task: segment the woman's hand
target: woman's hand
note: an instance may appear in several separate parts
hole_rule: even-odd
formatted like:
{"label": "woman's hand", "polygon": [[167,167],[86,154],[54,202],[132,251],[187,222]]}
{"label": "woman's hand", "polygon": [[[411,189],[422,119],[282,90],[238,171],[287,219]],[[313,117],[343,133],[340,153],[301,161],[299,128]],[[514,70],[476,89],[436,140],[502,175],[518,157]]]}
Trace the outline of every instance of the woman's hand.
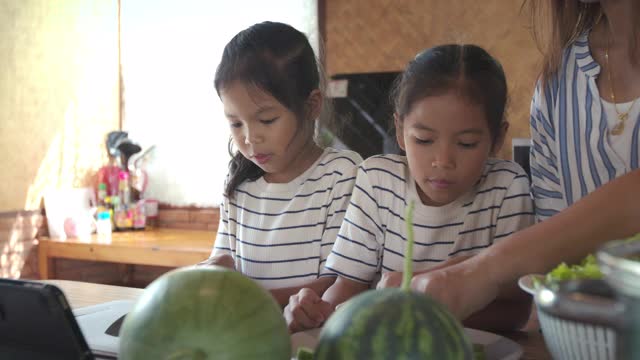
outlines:
{"label": "woman's hand", "polygon": [[382,274],[381,278],[376,287],[377,289],[388,288],[398,288],[401,286],[403,278],[403,272],[386,272]]}
{"label": "woman's hand", "polygon": [[419,292],[426,293],[447,307],[458,319],[463,320],[472,314],[484,308],[496,298],[499,292],[499,286],[485,271],[477,270],[474,261],[464,261],[458,264],[414,276],[411,283],[412,289]]}
{"label": "woman's hand", "polygon": [[196,266],[205,266],[216,265],[225,267],[230,269],[235,270],[235,262],[232,256],[228,254],[223,254],[219,255],[215,255],[197,264]]}
{"label": "woman's hand", "polygon": [[[403,278],[403,272],[386,272],[382,274],[381,278],[376,287],[377,289],[386,288],[397,288],[401,287]],[[426,270],[414,271],[414,278],[420,275],[428,272],[435,271],[442,268],[454,265],[470,258],[472,256],[467,256],[465,255],[451,258],[441,263]]]}
{"label": "woman's hand", "polygon": [[321,298],[316,292],[309,288],[302,288],[297,294],[290,296],[289,303],[284,310],[284,314],[290,333],[301,331],[308,329],[320,327],[333,311],[332,306]]}

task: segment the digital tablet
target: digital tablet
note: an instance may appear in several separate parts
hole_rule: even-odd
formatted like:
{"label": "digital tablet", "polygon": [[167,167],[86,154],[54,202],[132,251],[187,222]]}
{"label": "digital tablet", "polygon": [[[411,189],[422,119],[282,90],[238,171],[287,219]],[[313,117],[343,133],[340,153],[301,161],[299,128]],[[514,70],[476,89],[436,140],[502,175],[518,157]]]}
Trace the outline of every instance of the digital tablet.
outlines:
{"label": "digital tablet", "polygon": [[88,346],[65,297],[62,291],[54,285],[28,281],[5,279],[0,278],[0,354],[2,359],[19,359],[48,360],[91,359],[95,358]]}

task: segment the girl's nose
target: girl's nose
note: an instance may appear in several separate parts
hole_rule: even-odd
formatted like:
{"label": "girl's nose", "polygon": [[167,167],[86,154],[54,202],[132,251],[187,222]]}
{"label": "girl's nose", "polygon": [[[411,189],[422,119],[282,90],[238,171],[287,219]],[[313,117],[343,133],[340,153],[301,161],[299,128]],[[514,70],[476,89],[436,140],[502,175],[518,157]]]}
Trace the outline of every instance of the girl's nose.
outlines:
{"label": "girl's nose", "polygon": [[455,169],[456,165],[455,156],[454,151],[447,146],[445,146],[439,149],[431,164],[433,168],[448,169]]}
{"label": "girl's nose", "polygon": [[264,141],[264,139],[263,135],[258,132],[257,129],[250,129],[247,125],[245,132],[245,141],[244,141],[246,145],[251,145],[258,144]]}

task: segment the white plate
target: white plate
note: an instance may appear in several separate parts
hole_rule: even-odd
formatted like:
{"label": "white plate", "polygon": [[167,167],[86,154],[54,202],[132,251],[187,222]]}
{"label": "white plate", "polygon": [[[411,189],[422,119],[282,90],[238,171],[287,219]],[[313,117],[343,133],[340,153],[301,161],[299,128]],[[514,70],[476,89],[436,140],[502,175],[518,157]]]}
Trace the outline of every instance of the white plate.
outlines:
{"label": "white plate", "polygon": [[532,295],[535,295],[536,289],[535,285],[534,284],[534,279],[538,279],[542,280],[544,279],[544,275],[536,274],[528,274],[530,275],[526,275],[519,278],[518,283],[519,287],[524,291]]}
{"label": "white plate", "polygon": [[[464,328],[465,332],[473,344],[478,344],[483,345],[488,360],[517,360],[522,356],[523,352],[521,346],[511,340],[493,333],[468,328]],[[293,354],[295,354],[298,348],[302,346],[312,349],[317,345],[320,329],[313,329],[307,331],[296,333],[291,336]]]}

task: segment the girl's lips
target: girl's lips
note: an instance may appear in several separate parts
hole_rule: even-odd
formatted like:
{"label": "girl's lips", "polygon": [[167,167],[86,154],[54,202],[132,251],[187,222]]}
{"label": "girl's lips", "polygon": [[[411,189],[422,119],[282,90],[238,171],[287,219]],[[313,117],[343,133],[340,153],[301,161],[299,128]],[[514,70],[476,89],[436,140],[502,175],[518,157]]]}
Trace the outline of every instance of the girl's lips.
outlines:
{"label": "girl's lips", "polygon": [[434,188],[439,189],[447,189],[453,185],[454,183],[450,181],[442,179],[431,179],[433,180],[429,180],[429,182]]}
{"label": "girl's lips", "polygon": [[263,164],[269,161],[271,157],[271,155],[265,154],[257,154],[253,156],[253,157],[256,162],[260,164]]}

